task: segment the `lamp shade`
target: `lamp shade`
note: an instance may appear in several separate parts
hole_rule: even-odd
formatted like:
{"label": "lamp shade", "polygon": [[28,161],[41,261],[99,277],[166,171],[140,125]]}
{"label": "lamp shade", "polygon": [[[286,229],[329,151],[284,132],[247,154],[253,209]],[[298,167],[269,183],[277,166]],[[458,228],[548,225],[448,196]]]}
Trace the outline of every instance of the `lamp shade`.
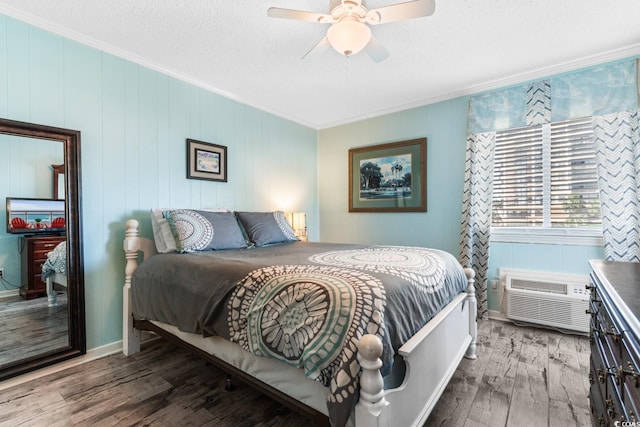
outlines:
{"label": "lamp shade", "polygon": [[306,236],[307,232],[306,221],[306,212],[286,212],[285,215],[286,218],[290,224],[296,236],[300,238]]}
{"label": "lamp shade", "polygon": [[360,52],[369,42],[371,38],[371,29],[365,24],[358,21],[347,19],[341,21],[333,24],[327,31],[327,38],[332,47],[341,54],[348,56]]}

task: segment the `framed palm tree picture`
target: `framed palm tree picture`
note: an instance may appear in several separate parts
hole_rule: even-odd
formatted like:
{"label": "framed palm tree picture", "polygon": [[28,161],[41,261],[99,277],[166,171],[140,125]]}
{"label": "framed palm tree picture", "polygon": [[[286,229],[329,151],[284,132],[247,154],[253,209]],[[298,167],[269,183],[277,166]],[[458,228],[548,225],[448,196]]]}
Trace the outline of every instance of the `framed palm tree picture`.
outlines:
{"label": "framed palm tree picture", "polygon": [[349,149],[349,212],[427,212],[426,197],[426,137],[410,140]]}

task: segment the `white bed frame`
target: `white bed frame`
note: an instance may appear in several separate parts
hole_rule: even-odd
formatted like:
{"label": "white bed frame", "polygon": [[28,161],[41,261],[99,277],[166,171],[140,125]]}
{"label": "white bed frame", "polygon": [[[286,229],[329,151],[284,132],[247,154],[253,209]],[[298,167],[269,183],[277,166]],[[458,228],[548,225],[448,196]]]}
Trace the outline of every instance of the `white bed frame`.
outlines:
{"label": "white bed frame", "polygon": [[57,272],[47,277],[46,281],[46,290],[48,298],[48,306],[50,307],[57,306],[57,293],[54,288],[54,284],[57,284],[67,287],[67,278],[66,274]]}
{"label": "white bed frame", "polygon": [[[475,360],[477,331],[476,318],[476,301],[473,269],[464,269],[468,282],[466,292],[458,296],[398,350],[399,355],[403,357],[406,365],[406,374],[401,385],[392,389],[385,389],[381,372],[382,362],[379,358],[382,352],[382,342],[376,335],[366,335],[361,338],[358,347],[358,358],[362,371],[360,379],[360,397],[355,409],[355,427],[368,427],[422,426],[431,412],[463,357]],[[140,252],[145,260],[156,253],[155,245],[152,240],[139,236],[137,220],[132,219],[126,222],[124,245],[126,261],[123,295],[123,354],[130,355],[139,352],[141,332],[135,327],[131,307],[131,278],[138,264]],[[277,399],[282,392],[258,379],[253,384],[265,392],[274,391]],[[203,347],[186,344],[202,356],[206,356]],[[220,366],[229,368],[233,371],[239,370],[223,362]],[[300,400],[292,393],[288,393],[293,399]],[[310,407],[311,414],[317,411]],[[167,336],[161,329],[160,334]]]}

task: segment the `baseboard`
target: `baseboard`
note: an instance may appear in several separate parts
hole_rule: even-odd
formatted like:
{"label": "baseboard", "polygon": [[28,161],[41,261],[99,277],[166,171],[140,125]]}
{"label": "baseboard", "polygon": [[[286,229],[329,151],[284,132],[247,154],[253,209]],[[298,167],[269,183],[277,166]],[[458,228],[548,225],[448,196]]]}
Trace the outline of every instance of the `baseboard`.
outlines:
{"label": "baseboard", "polygon": [[19,289],[14,289],[10,290],[6,290],[0,291],[0,301],[4,299],[14,298],[19,295]]}
{"label": "baseboard", "polygon": [[506,317],[502,312],[494,310],[488,310],[488,315],[489,319],[503,321],[508,322],[512,321]]}

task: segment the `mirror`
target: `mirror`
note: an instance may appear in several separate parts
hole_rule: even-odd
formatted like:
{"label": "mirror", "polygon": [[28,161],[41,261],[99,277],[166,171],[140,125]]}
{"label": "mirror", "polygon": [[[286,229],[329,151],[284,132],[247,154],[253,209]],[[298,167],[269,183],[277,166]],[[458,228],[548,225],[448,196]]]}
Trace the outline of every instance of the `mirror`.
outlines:
{"label": "mirror", "polygon": [[[83,270],[81,237],[80,178],[80,131],[71,130],[4,119],[0,119],[0,203],[7,203],[7,210],[0,209],[0,301],[0,323],[4,328],[0,336],[0,381],[86,353],[86,343]],[[54,208],[42,208],[57,199],[63,200]],[[50,277],[48,281],[42,281],[42,275]]]}

